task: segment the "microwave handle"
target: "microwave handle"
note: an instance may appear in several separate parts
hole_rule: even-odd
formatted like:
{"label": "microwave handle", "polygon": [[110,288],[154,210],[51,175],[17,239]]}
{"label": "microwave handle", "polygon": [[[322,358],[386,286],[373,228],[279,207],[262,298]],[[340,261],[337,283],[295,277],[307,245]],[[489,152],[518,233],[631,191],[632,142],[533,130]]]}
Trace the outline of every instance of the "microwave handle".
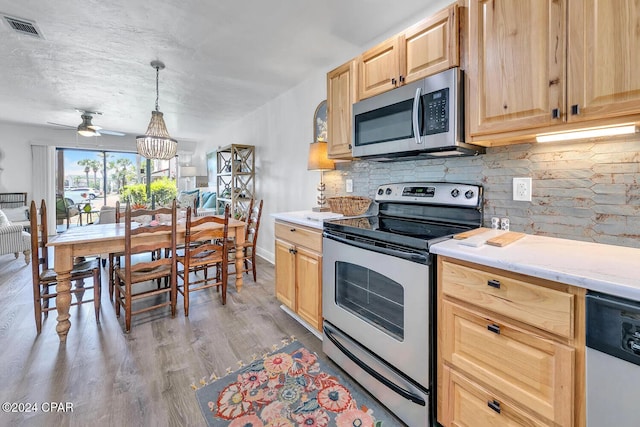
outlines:
{"label": "microwave handle", "polygon": [[419,115],[419,110],[421,95],[421,89],[422,88],[418,87],[414,98],[412,114],[412,122],[415,139],[417,145],[422,143],[420,132]]}

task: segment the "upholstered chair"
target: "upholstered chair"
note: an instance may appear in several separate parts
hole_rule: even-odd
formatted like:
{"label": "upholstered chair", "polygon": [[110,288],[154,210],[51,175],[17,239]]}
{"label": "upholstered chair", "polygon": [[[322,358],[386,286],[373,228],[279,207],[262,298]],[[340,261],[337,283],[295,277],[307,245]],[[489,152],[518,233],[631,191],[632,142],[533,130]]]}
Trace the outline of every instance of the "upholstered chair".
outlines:
{"label": "upholstered chair", "polygon": [[30,263],[31,239],[30,233],[25,232],[22,224],[15,224],[10,221],[2,210],[0,210],[0,255],[14,253],[16,260],[22,252],[24,255],[26,265]]}

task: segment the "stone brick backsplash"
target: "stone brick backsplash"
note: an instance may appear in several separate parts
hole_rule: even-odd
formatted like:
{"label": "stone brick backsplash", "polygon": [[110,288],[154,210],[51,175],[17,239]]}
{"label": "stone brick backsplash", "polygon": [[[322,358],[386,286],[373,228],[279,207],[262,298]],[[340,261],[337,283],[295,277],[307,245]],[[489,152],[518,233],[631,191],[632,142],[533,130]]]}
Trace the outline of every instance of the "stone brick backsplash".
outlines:
{"label": "stone brick backsplash", "polygon": [[[605,141],[590,141],[574,143],[528,144],[489,148],[485,156],[394,162],[357,161],[338,163],[335,171],[325,172],[326,196],[345,195],[345,179],[353,179],[354,195],[373,197],[378,185],[393,182],[420,181],[439,181],[481,184],[484,188],[484,226],[490,226],[490,217],[509,217],[511,230],[534,234],[634,247],[640,247],[640,139],[617,138]],[[512,181],[513,177],[532,177],[532,202],[512,201]]]}

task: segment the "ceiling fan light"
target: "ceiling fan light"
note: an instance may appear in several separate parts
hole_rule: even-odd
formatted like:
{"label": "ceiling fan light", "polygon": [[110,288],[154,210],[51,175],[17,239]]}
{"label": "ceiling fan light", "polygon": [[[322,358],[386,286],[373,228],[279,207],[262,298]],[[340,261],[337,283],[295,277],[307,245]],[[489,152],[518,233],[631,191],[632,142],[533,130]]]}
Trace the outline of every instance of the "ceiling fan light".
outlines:
{"label": "ceiling fan light", "polygon": [[81,115],[82,123],[77,127],[77,131],[79,135],[86,137],[96,136],[100,136],[100,133],[98,132],[99,126],[93,126],[91,122],[92,116],[88,114]]}
{"label": "ceiling fan light", "polygon": [[152,113],[151,119],[145,135],[136,136],[136,142],[138,154],[149,159],[153,159],[168,160],[176,156],[177,150],[177,140],[171,138],[167,130],[163,117],[163,113],[159,111],[158,107],[159,89],[158,91],[159,70],[165,67],[163,63],[159,61],[152,61],[151,66],[156,69],[156,102],[155,109]]}
{"label": "ceiling fan light", "polygon": [[95,130],[86,128],[87,129],[78,129],[78,134],[84,137],[100,136],[100,133]]}

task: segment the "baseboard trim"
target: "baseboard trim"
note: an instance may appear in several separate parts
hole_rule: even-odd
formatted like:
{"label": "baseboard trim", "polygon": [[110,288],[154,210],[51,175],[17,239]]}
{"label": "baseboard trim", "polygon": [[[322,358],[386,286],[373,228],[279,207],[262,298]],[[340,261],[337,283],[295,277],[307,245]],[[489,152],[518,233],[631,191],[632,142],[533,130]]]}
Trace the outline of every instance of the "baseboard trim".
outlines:
{"label": "baseboard trim", "polygon": [[290,310],[287,306],[283,305],[280,305],[280,308],[285,312],[292,317],[312,333],[319,339],[322,341],[322,334],[310,325],[304,320],[300,317],[294,312]]}

